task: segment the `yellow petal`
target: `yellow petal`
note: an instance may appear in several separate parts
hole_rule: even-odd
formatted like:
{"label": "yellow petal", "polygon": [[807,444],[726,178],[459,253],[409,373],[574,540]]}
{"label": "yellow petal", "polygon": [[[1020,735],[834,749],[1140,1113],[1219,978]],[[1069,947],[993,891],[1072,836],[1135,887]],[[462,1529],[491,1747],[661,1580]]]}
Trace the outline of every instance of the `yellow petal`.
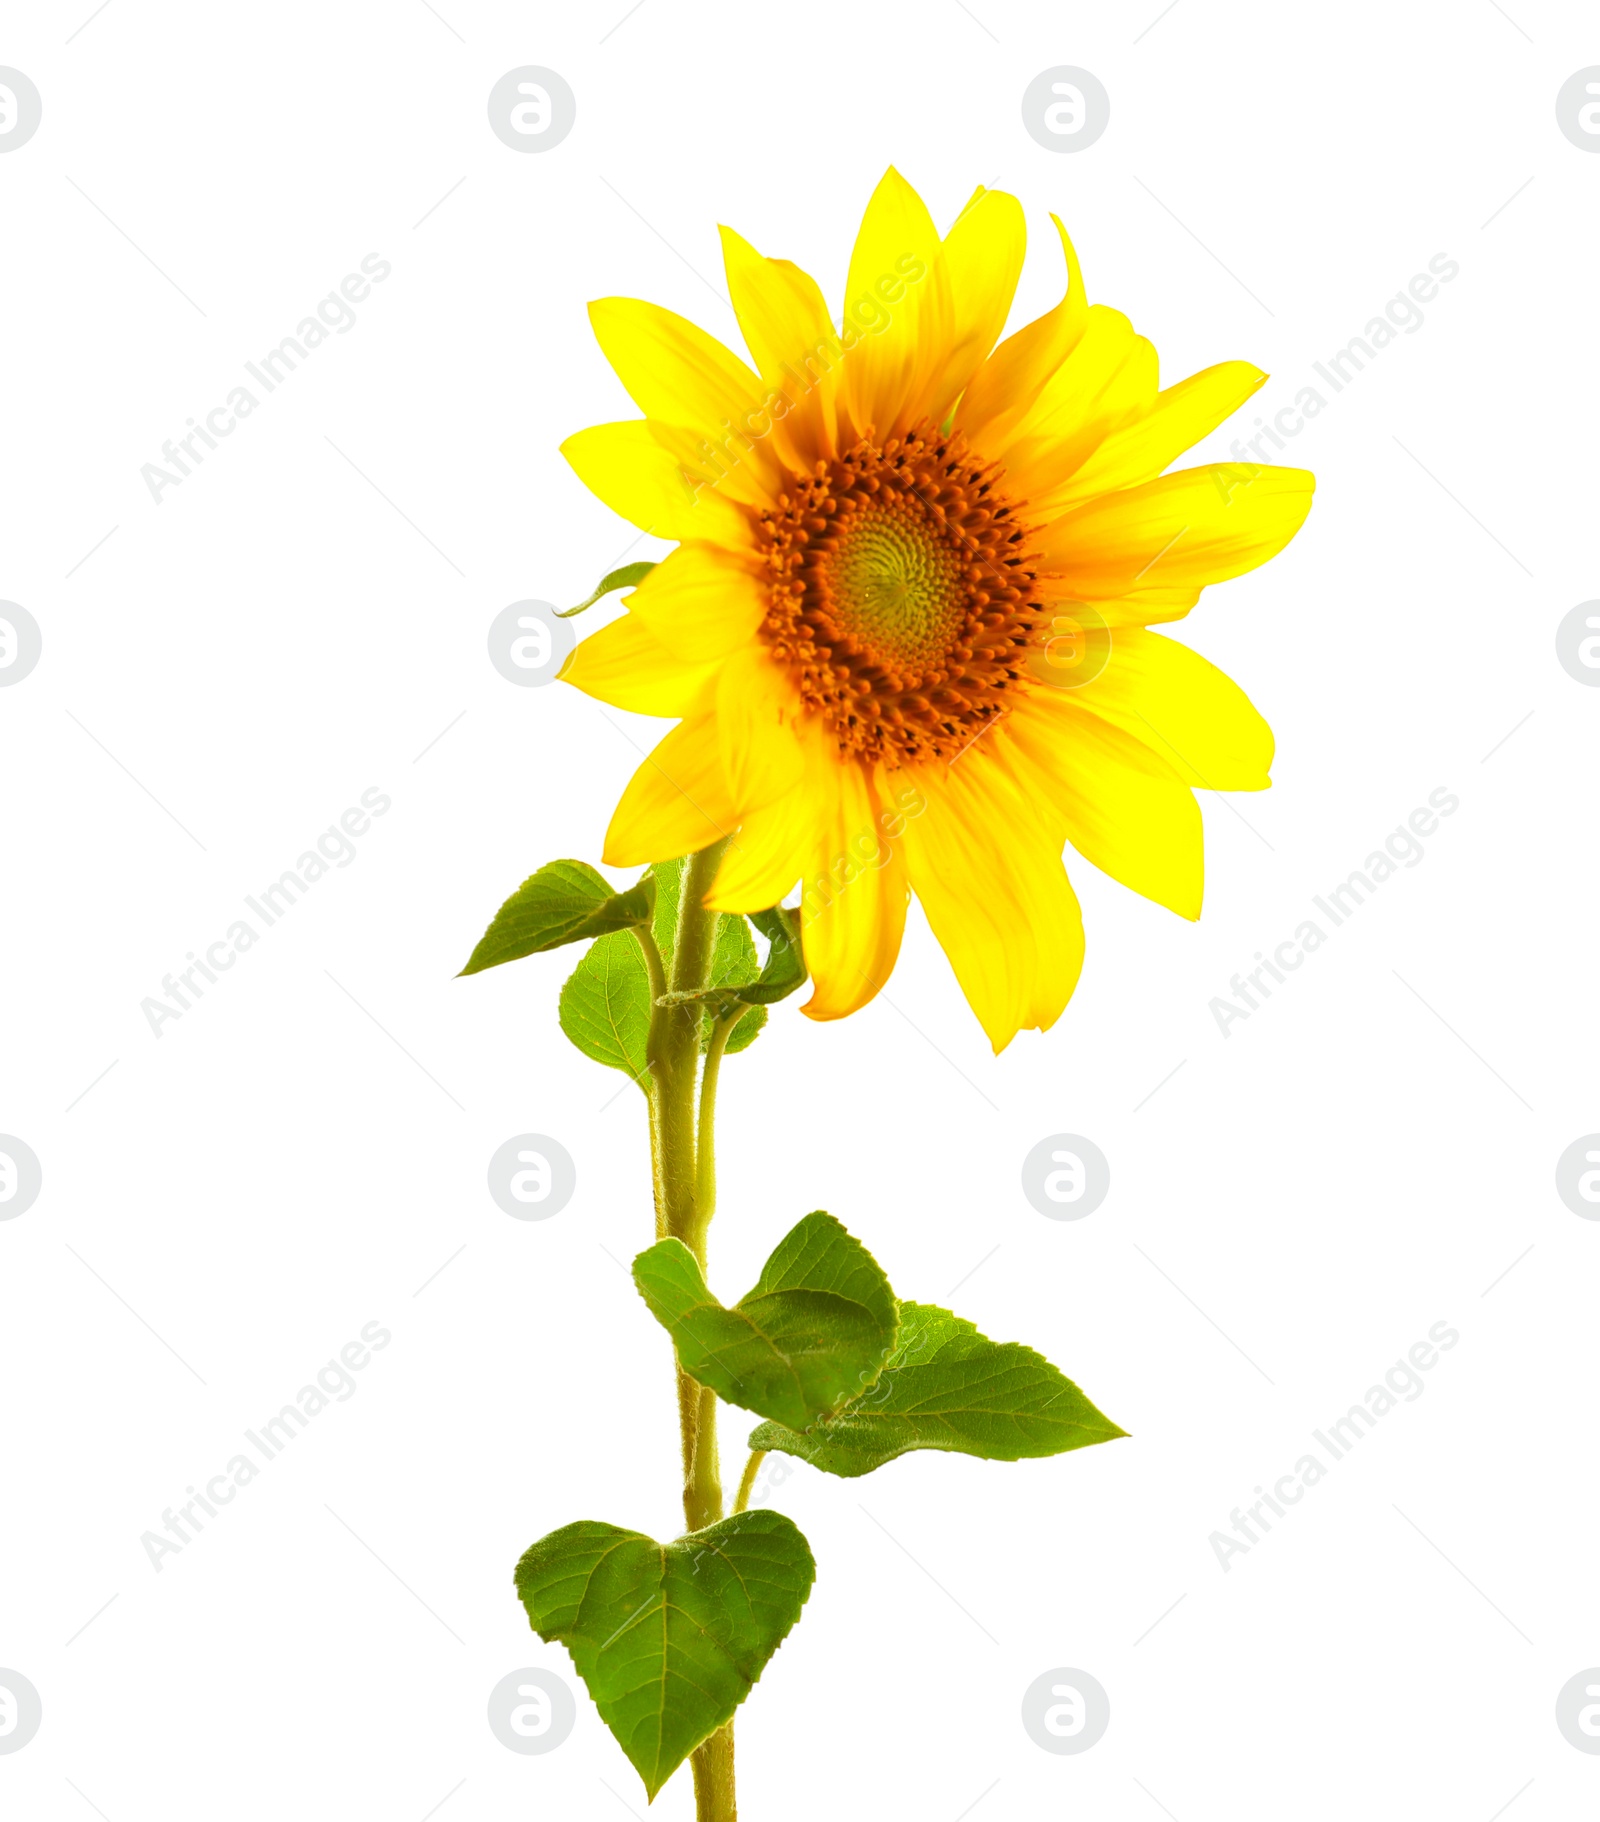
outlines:
{"label": "yellow petal", "polygon": [[1077,255],[1060,219],[1052,215],[1063,248],[1068,274],[1067,290],[1058,305],[1002,342],[981,367],[957,409],[956,426],[975,439],[982,437],[984,447],[1002,442],[1031,407],[1048,378],[1076,346],[1087,324],[1087,304]]}
{"label": "yellow petal", "polygon": [[731,654],[717,665],[716,716],[722,767],[733,800],[743,813],[760,809],[784,796],[799,782],[804,768],[801,745],[795,725],[800,709],[794,688],[763,647],[752,643]]}
{"label": "yellow petal", "polygon": [[805,416],[814,417],[819,434],[804,452],[813,457],[833,442],[835,427],[834,401],[844,351],[817,282],[790,261],[764,258],[735,231],[721,228],[725,268],[732,300],[746,344],[767,387],[782,394],[792,412],[808,406]]}
{"label": "yellow petal", "polygon": [[[1011,761],[1011,751],[1002,741],[987,741],[963,754],[958,766],[978,759],[1003,776],[1011,803],[1026,802],[1033,826],[1013,848],[1012,875],[1015,888],[1028,905],[1033,935],[1034,986],[1021,1029],[1050,1029],[1070,1001],[1081,975],[1086,948],[1080,907],[1061,859],[1062,833],[1055,817],[1031,792],[1031,778]],[[1014,827],[1026,828],[1022,818],[1014,818]]]}
{"label": "yellow petal", "polygon": [[1047,1028],[1066,1004],[1081,967],[1083,944],[1081,916],[1060,860],[1060,838],[1050,839],[1048,828],[985,749],[985,741],[941,774],[932,768],[917,774],[928,808],[905,822],[904,846],[909,880],[972,1008],[997,1053],[1022,1028]]}
{"label": "yellow petal", "polygon": [[1080,907],[1059,853],[1030,846],[1023,864],[1039,872],[1033,888],[1042,907],[1041,914],[1048,921],[1035,926],[1034,937],[1037,950],[1037,976],[1033,995],[1022,1028],[1044,1031],[1052,1027],[1072,997],[1082,973],[1086,944]]}
{"label": "yellow petal", "polygon": [[1191,920],[1199,917],[1203,892],[1202,824],[1191,791],[1141,743],[1121,730],[1076,707],[1065,694],[1042,690],[1025,692],[1008,721],[989,738],[1035,782],[1029,796],[1048,804],[1061,830],[1083,856],[1127,887]]}
{"label": "yellow petal", "polygon": [[836,747],[814,720],[798,718],[788,736],[802,759],[798,779],[790,788],[758,809],[747,809],[706,902],[719,910],[749,912],[776,904],[805,873],[820,839],[819,832],[833,817],[838,796],[840,764]]}
{"label": "yellow petal", "polygon": [[1310,508],[1314,478],[1308,471],[1251,465],[1216,464],[1185,470],[1093,501],[1047,526],[1037,541],[1039,571],[1058,578],[1086,599],[1114,599],[1141,584],[1180,589],[1207,585],[1252,570],[1278,553],[1298,530]]}
{"label": "yellow petal", "polygon": [[763,379],[781,382],[784,367],[801,363],[807,354],[822,348],[836,365],[839,353],[837,335],[817,282],[792,262],[763,257],[744,238],[728,227],[719,229],[732,300],[746,343]]}
{"label": "yellow petal", "polygon": [[933,385],[927,410],[935,423],[941,423],[995,344],[1004,327],[1024,261],[1027,232],[1021,203],[1008,193],[979,189],[942,243],[941,256],[948,272],[952,315],[951,349]]}
{"label": "yellow petal", "polygon": [[735,500],[713,484],[713,479],[667,448],[644,419],[593,426],[566,439],[560,450],[584,484],[606,505],[643,530],[665,539],[696,538],[748,547],[751,540],[750,520]]}
{"label": "yellow petal", "polygon": [[843,1018],[867,1003],[885,984],[896,963],[903,934],[908,897],[904,855],[882,827],[873,789],[858,765],[834,766],[831,793],[815,796],[811,850],[802,881],[801,911],[803,947],[814,990],[800,1010],[815,1020]]}
{"label": "yellow petal", "polygon": [[646,301],[621,297],[597,300],[589,306],[590,320],[599,344],[620,380],[648,419],[693,430],[715,444],[733,431],[746,431],[745,415],[758,413],[764,390],[757,376],[727,348],[689,320]]}
{"label": "yellow petal", "polygon": [[[700,431],[649,420],[650,434],[678,464],[685,489],[699,503],[709,496],[718,498],[733,508],[760,510],[770,504],[776,484],[771,466],[776,453],[770,438],[725,434],[718,442],[707,438]],[[749,544],[748,532],[741,541]]]}
{"label": "yellow petal", "polygon": [[1114,598],[1097,598],[1068,589],[1060,579],[1041,577],[1038,584],[1040,600],[1064,603],[1069,613],[1078,605],[1086,605],[1098,613],[1108,628],[1142,628],[1183,618],[1198,601],[1202,590],[1199,583],[1176,588],[1140,586]]}
{"label": "yellow petal", "polygon": [[1029,503],[1041,514],[1064,511],[1100,494],[1130,487],[1154,478],[1220,424],[1258,390],[1268,376],[1248,362],[1234,361],[1215,365],[1159,393],[1149,410],[1109,435],[1055,487],[1034,493]]}
{"label": "yellow petal", "polygon": [[738,817],[722,772],[714,718],[706,716],[680,722],[657,746],[632,777],[608,827],[602,858],[609,865],[627,868],[700,850],[733,830]]}
{"label": "yellow petal", "polygon": [[704,902],[715,910],[749,913],[778,904],[802,875],[815,840],[816,800],[802,783],[763,809],[747,813],[721,864],[714,886]]}
{"label": "yellow petal", "polygon": [[1033,406],[1012,426],[1001,444],[991,432],[984,450],[1006,466],[1006,485],[1028,500],[1030,515],[1036,523],[1050,515],[1048,504],[1057,489],[1117,430],[1149,412],[1156,402],[1158,365],[1155,349],[1121,312],[1097,305],[1090,308],[1085,330],[1077,345],[1046,382]]}
{"label": "yellow petal", "polygon": [[700,661],[723,657],[752,640],[767,610],[767,572],[753,553],[736,552],[719,545],[693,541],[682,543],[656,567],[629,597],[629,611],[668,649],[685,660]]}
{"label": "yellow petal", "polygon": [[710,661],[690,663],[661,644],[631,611],[587,636],[573,649],[558,674],[560,678],[592,697],[622,709],[657,716],[680,716],[688,713],[715,674],[717,665]]}
{"label": "yellow petal", "polygon": [[1109,662],[1095,679],[1071,693],[1071,701],[1151,747],[1188,786],[1216,790],[1258,790],[1268,788],[1274,745],[1271,730],[1244,693],[1229,677],[1196,653],[1173,640],[1144,630],[1114,631]]}
{"label": "yellow petal", "polygon": [[925,408],[926,388],[948,352],[951,330],[949,279],[939,255],[940,240],[924,203],[903,177],[891,166],[871,197],[850,259],[841,329],[848,355],[844,364],[841,408],[859,434],[872,427],[879,443],[911,423]]}

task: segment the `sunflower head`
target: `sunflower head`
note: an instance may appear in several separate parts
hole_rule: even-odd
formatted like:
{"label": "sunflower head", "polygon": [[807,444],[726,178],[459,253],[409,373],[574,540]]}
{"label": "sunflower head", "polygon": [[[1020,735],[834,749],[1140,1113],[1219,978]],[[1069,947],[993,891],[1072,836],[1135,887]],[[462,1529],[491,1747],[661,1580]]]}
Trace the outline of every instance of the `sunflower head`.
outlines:
{"label": "sunflower head", "polygon": [[1235,463],[1165,471],[1254,392],[1265,376],[1245,362],[1226,362],[1160,390],[1155,352],[1120,312],[1088,304],[1072,243],[1055,220],[1067,271],[1061,303],[1001,340],[1024,254],[1023,212],[1013,196],[979,189],[943,238],[913,189],[892,169],[875,190],[857,238],[837,325],[811,277],[723,230],[727,277],[749,364],[679,316],[637,300],[606,299],[590,307],[597,339],[644,417],[582,431],[562,447],[583,481],[639,528],[678,543],[627,600],[627,613],[578,645],[561,674],[602,701],[678,720],[626,788],[605,840],[608,863],[631,866],[729,841],[708,904],[727,912],[764,910],[798,884],[815,1019],[844,1016],[880,990],[897,958],[910,896],[917,896],[994,1048],[1059,1017],[1082,968],[1083,924],[1061,858],[1066,844],[1133,889],[1191,918],[1200,914],[1203,851],[1194,789],[1265,789],[1272,735],[1238,687],[1185,646],[1147,629],[1186,615],[1204,586],[1256,567],[1285,546],[1307,514],[1314,480],[1305,471]]}

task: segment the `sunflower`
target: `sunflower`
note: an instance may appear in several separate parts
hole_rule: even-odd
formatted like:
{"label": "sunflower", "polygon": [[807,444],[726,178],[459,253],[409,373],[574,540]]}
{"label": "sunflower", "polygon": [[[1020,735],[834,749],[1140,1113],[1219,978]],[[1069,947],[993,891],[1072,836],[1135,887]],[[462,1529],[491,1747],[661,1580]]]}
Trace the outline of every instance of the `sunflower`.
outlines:
{"label": "sunflower", "polygon": [[1251,396],[1266,376],[1247,362],[1227,361],[1159,390],[1156,352],[1119,311],[1087,303],[1075,249],[1055,216],[1067,277],[1061,303],[1001,341],[1025,253],[1024,213],[1014,196],[980,188],[942,239],[917,193],[891,168],[872,195],[850,261],[842,321],[837,327],[813,278],[722,229],[727,281],[750,364],[685,319],[642,300],[605,298],[589,309],[598,343],[643,417],[580,431],[562,449],[583,483],[625,519],[678,545],[627,598],[626,613],[577,645],[561,675],[589,695],[626,710],[679,719],[627,785],[606,835],[604,861],[623,868],[728,843],[706,905],[729,913],[764,910],[799,884],[813,1019],[841,1018],[873,998],[893,970],[914,893],[994,1048],[1056,1021],[1075,988],[1085,947],[1081,914],[1061,858],[1066,845],[1128,887],[1192,920],[1202,906],[1202,826],[1193,790],[1259,790],[1269,785],[1272,733],[1239,688],[1201,656],[1149,627],[1182,618],[1206,585],[1247,572],[1279,552],[1307,516],[1314,478],[1303,470],[1224,463],[1163,472]]}

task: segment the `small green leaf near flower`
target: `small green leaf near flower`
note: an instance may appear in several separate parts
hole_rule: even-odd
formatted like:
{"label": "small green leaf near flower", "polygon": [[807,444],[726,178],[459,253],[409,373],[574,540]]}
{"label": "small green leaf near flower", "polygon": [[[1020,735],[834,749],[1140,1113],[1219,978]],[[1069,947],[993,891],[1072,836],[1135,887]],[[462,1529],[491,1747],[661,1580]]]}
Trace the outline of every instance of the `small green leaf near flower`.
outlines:
{"label": "small green leaf near flower", "polygon": [[593,868],[576,860],[559,860],[547,864],[530,877],[503,903],[460,974],[468,975],[559,946],[642,925],[650,920],[653,907],[653,882],[649,879],[620,894]]}
{"label": "small green leaf near flower", "polygon": [[606,574],[589,597],[571,609],[557,611],[557,617],[565,619],[578,615],[597,602],[606,594],[618,590],[637,586],[657,565],[652,561],[642,561],[622,566]]}

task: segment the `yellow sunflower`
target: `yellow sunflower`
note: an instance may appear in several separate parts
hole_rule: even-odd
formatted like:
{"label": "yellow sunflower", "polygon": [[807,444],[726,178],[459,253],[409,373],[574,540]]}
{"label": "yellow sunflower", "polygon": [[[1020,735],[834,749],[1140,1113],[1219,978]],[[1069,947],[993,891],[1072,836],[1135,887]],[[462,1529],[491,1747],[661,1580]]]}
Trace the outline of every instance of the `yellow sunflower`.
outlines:
{"label": "yellow sunflower", "polygon": [[1148,627],[1183,617],[1206,585],[1249,571],[1279,552],[1305,519],[1315,482],[1305,470],[1225,464],[1162,472],[1250,397],[1266,376],[1247,362],[1223,362],[1161,391],[1155,350],[1119,311],[1087,303],[1075,251],[1057,219],[1068,281],[1060,304],[1000,341],[1024,258],[1025,220],[1015,197],[979,188],[942,240],[918,194],[891,168],[872,195],[851,257],[841,326],[807,273],[722,230],[728,284],[751,364],[678,315],[638,299],[605,298],[589,310],[599,344],[644,418],[588,428],[562,445],[579,478],[625,519],[678,545],[627,598],[627,612],[576,647],[561,675],[586,693],[624,709],[680,719],[632,778],[610,823],[603,859],[628,867],[729,842],[707,904],[732,913],[768,908],[799,882],[813,1019],[844,1017],[872,998],[893,970],[913,892],[997,1052],[1022,1028],[1049,1028],[1072,995],[1083,960],[1083,922],[1061,858],[1065,844],[1127,886],[1193,920],[1202,906],[1202,825],[1192,789],[1257,790],[1269,785],[1272,733],[1240,689],[1199,655]]}

